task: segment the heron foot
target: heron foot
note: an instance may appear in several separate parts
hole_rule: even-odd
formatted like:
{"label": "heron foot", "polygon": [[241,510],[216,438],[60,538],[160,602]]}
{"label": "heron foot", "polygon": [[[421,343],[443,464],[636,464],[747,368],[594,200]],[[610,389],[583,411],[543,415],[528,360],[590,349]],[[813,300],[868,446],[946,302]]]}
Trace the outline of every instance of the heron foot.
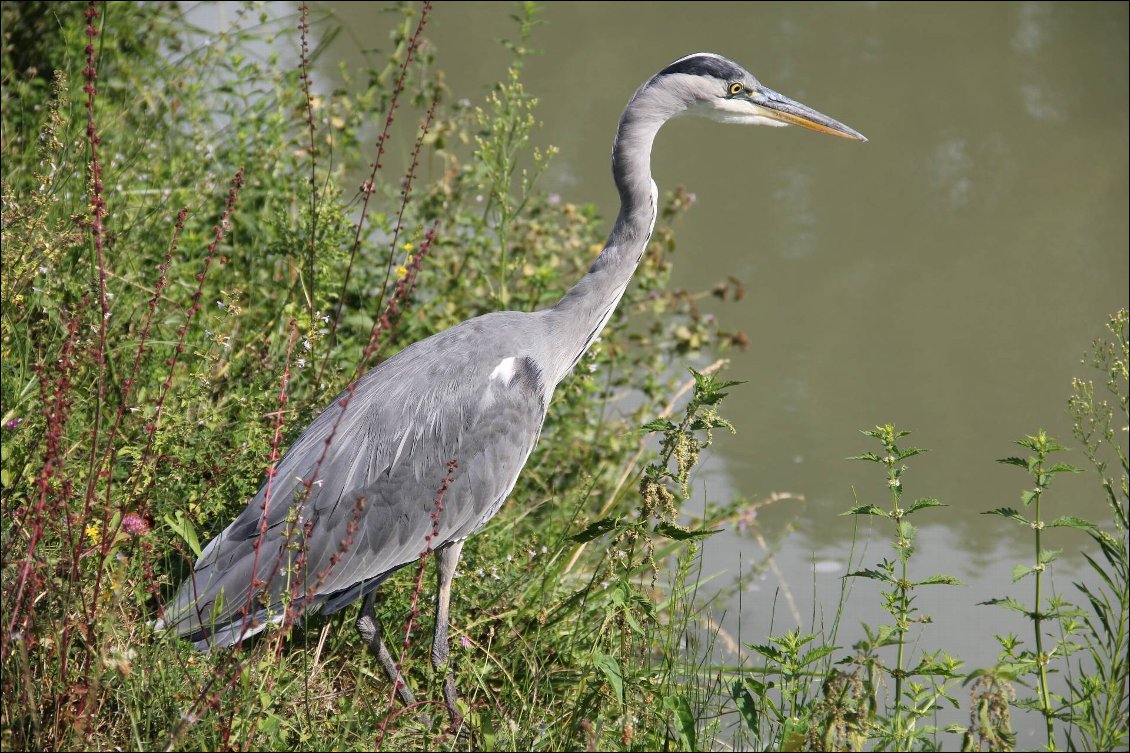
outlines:
{"label": "heron foot", "polygon": [[381,626],[374,609],[375,593],[371,593],[365,597],[356,625],[358,631],[364,643],[373,652],[389,678],[405,706],[414,706],[416,701],[383,640]]}
{"label": "heron foot", "polygon": [[448,673],[444,682],[443,693],[446,706],[447,706],[453,727],[457,730],[463,725],[463,717],[457,706],[458,695],[452,674]]}

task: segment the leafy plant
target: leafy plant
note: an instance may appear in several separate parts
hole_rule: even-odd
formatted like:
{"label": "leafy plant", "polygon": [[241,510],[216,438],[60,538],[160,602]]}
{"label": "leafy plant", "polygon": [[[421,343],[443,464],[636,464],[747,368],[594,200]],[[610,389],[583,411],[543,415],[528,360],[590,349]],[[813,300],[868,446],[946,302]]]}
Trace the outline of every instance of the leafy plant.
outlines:
{"label": "leafy plant", "polygon": [[[1038,709],[1044,717],[1048,749],[1055,749],[1054,719],[1069,707],[1063,699],[1051,691],[1048,678],[1049,666],[1053,659],[1067,656],[1079,647],[1073,638],[1078,628],[1076,620],[1080,612],[1058,595],[1048,597],[1045,593],[1045,572],[1060,554],[1060,550],[1043,549],[1044,528],[1067,527],[1087,530],[1093,527],[1090,523],[1074,516],[1062,516],[1048,523],[1043,516],[1042,499],[1055,476],[1061,473],[1079,473],[1081,469],[1065,463],[1050,463],[1051,454],[1066,450],[1041,430],[1035,435],[1017,440],[1017,444],[1035,453],[1026,457],[1007,457],[997,462],[1022,467],[1034,481],[1034,487],[1022,493],[1021,501],[1031,511],[1032,519],[1013,508],[1003,507],[986,512],[1012,520],[1033,532],[1034,548],[1032,564],[1017,564],[1012,573],[1014,583],[1030,576],[1034,582],[1033,603],[1031,609],[1011,597],[997,598],[984,603],[1002,606],[1025,615],[1033,624],[1035,652],[1020,648],[1021,641],[1014,635],[996,637],[1003,647],[1002,660],[1005,666],[998,668],[998,673],[1016,678],[1031,674],[1037,677],[1038,698],[1018,701],[1021,706]],[[1049,646],[1045,645],[1046,625],[1048,620],[1060,622],[1064,634]]]}
{"label": "leafy plant", "polygon": [[[373,747],[379,729],[382,747],[429,747],[448,738],[397,706],[364,700],[389,697],[386,680],[358,653],[354,631],[331,629],[346,621],[290,613],[283,628],[239,650],[203,654],[149,626],[204,545],[255,492],[299,429],[366,368],[408,344],[500,304],[528,310],[549,304],[585,271],[604,228],[595,208],[544,195],[534,186],[535,100],[523,91],[519,74],[535,14],[523,10],[511,71],[482,106],[450,102],[423,34],[431,5],[390,8],[387,34],[362,72],[343,71],[341,88],[319,91],[310,71],[334,32],[316,10],[278,16],[279,7],[231,6],[231,24],[218,32],[194,28],[174,5],[20,3],[3,5],[3,280],[0,499],[3,515],[3,744],[15,748]],[[616,572],[627,588],[601,586],[609,570],[605,552],[569,540],[595,517],[633,515],[639,503],[618,480],[640,474],[640,426],[676,388],[673,366],[690,352],[673,332],[688,327],[702,349],[721,341],[688,300],[665,289],[675,243],[670,224],[691,205],[680,190],[665,199],[660,221],[623,306],[638,323],[629,334],[621,313],[560,389],[542,438],[508,506],[467,548],[453,607],[454,662],[475,741],[519,747],[577,747],[590,738],[709,745],[710,733],[700,722],[703,697],[677,650],[690,632],[692,583],[659,594],[642,568]],[[386,622],[403,628],[398,664],[426,707],[440,698],[443,679],[429,670],[414,605],[430,602],[420,567],[417,579],[393,578],[383,590]],[[654,565],[678,558],[684,580],[693,561],[693,541],[662,537]],[[654,633],[634,630],[663,624],[665,659],[652,663]],[[576,711],[547,720],[547,697]],[[368,163],[371,169],[355,180],[346,166]],[[383,124],[373,142],[365,135],[370,123]]]}
{"label": "leafy plant", "polygon": [[1071,694],[1072,724],[1067,733],[1068,744],[1075,749],[1114,750],[1126,746],[1130,716],[1127,712],[1130,681],[1130,553],[1128,515],[1130,508],[1130,472],[1125,441],[1126,426],[1130,424],[1128,368],[1130,361],[1130,341],[1127,309],[1120,309],[1107,320],[1108,337],[1095,340],[1086,363],[1104,374],[1105,395],[1098,394],[1092,380],[1074,379],[1068,406],[1075,420],[1073,431],[1098,477],[1111,513],[1108,527],[1089,526],[1084,529],[1098,549],[1097,554],[1082,553],[1097,581],[1079,581],[1074,584],[1085,597],[1091,611],[1082,616],[1083,626],[1079,633],[1086,647],[1087,664],[1080,663],[1067,679]]}
{"label": "leafy plant", "polygon": [[[887,590],[882,592],[884,608],[894,620],[894,624],[880,626],[876,633],[867,628],[867,638],[856,645],[857,657],[849,662],[862,666],[875,666],[893,681],[894,708],[877,716],[873,733],[884,747],[895,750],[909,750],[914,743],[928,738],[937,731],[931,726],[918,726],[918,721],[933,713],[940,700],[945,699],[957,704],[946,692],[955,680],[960,662],[942,651],[925,653],[914,666],[908,667],[907,636],[913,624],[930,623],[930,617],[919,613],[914,604],[915,590],[925,585],[961,585],[960,579],[948,575],[936,574],[912,581],[908,572],[917,530],[908,520],[909,516],[925,509],[945,506],[938,499],[920,498],[903,508],[903,475],[908,468],[902,462],[925,451],[919,447],[902,448],[896,443],[910,432],[896,430],[890,423],[862,433],[879,441],[883,448],[882,454],[868,452],[853,458],[885,466],[891,502],[889,511],[874,505],[857,505],[843,514],[885,517],[893,523],[895,536],[893,544],[897,560],[884,559],[875,567],[848,573],[847,577],[860,577],[879,581]],[[876,658],[878,649],[893,645],[896,649],[895,665],[889,668]],[[928,684],[917,683],[913,678],[924,678]]]}

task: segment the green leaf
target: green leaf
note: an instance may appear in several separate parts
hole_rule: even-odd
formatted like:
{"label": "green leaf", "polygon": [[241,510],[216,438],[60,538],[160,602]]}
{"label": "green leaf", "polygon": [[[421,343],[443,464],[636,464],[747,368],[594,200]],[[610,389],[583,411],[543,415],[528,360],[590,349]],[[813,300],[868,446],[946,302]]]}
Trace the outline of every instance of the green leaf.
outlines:
{"label": "green leaf", "polygon": [[896,640],[896,630],[893,626],[887,625],[880,625],[878,631],[876,638],[879,647],[893,644]]}
{"label": "green leaf", "polygon": [[855,515],[870,515],[889,516],[889,513],[874,505],[859,505],[839,514],[840,516]]}
{"label": "green leaf", "polygon": [[1014,465],[1025,469],[1026,471],[1029,467],[1029,462],[1025,459],[1013,456],[1013,457],[1002,458],[997,460],[998,463]]}
{"label": "green leaf", "polygon": [[873,569],[866,569],[848,573],[843,577],[861,577],[878,580],[884,582],[893,584],[894,580],[886,574]]}
{"label": "green leaf", "polygon": [[620,522],[619,518],[606,518],[597,521],[591,524],[584,530],[570,537],[571,540],[578,543],[583,543],[591,541],[620,527]]}
{"label": "green leaf", "polygon": [[676,719],[676,727],[680,736],[683,750],[693,751],[697,749],[696,731],[695,720],[689,704],[685,696],[681,694],[664,697],[664,706],[675,713]]}
{"label": "green leaf", "polygon": [[874,462],[883,462],[881,457],[875,453],[871,452],[869,452],[859,455],[846,457],[846,460],[862,460]]}
{"label": "green leaf", "polygon": [[915,583],[914,585],[932,585],[936,584],[949,585],[963,585],[962,581],[956,577],[944,575],[933,575]]}
{"label": "green leaf", "polygon": [[913,541],[916,536],[917,528],[906,519],[903,518],[898,521],[898,528],[900,536],[901,536],[908,541]]}
{"label": "green leaf", "polygon": [[1047,524],[1048,527],[1068,527],[1083,530],[1092,530],[1096,528],[1096,525],[1085,519],[1074,516],[1062,516]]}
{"label": "green leaf", "polygon": [[784,659],[783,654],[777,647],[766,644],[746,644],[747,648],[760,654],[770,660],[779,663]]}
{"label": "green leaf", "polygon": [[623,674],[620,665],[614,657],[601,653],[597,653],[593,659],[594,666],[601,670],[612,687],[621,706],[624,704],[624,685]]}
{"label": "green leaf", "polygon": [[720,529],[708,529],[688,530],[672,524],[666,523],[660,523],[655,528],[655,533],[674,540],[681,541],[706,538],[722,531]]}
{"label": "green leaf", "polygon": [[1002,599],[992,599],[978,603],[981,605],[998,605],[1016,612],[1029,616],[1034,615],[1022,604],[1010,596]]}
{"label": "green leaf", "polygon": [[1023,565],[1018,565],[1013,568],[1012,575],[1012,582],[1017,582],[1030,573],[1033,572],[1034,568]]}
{"label": "green leaf", "polygon": [[1052,475],[1063,472],[1075,473],[1079,473],[1083,472],[1083,469],[1066,463],[1057,463],[1046,469],[1045,470],[1045,474]]}
{"label": "green leaf", "polygon": [[1007,507],[1002,507],[992,510],[983,512],[982,514],[992,514],[997,515],[1011,519],[1019,523],[1030,527],[1033,523],[1019,513],[1016,509]]}
{"label": "green leaf", "polygon": [[896,459],[900,461],[905,459],[911,457],[927,452],[927,449],[912,447],[910,448],[902,449],[898,450]]}
{"label": "green leaf", "polygon": [[731,687],[731,696],[748,730],[755,733],[759,732],[759,716],[756,704],[750,693],[740,680],[735,680]]}
{"label": "green leaf", "polygon": [[194,526],[181,509],[177,510],[174,515],[170,514],[166,514],[163,519],[173,532],[181,538],[189,547],[197,558],[201,555],[202,549]]}
{"label": "green leaf", "polygon": [[632,631],[638,635],[644,636],[645,632],[640,624],[631,610],[624,610],[622,614]]}
{"label": "green leaf", "polygon": [[1021,494],[1021,499],[1022,503],[1026,506],[1030,505],[1037,495],[1036,496],[1036,492],[1030,491],[1026,491]]}
{"label": "green leaf", "polygon": [[905,513],[908,514],[918,510],[930,507],[947,506],[947,505],[934,498],[919,498],[912,503],[906,510]]}
{"label": "green leaf", "polygon": [[1047,565],[1056,560],[1062,551],[1060,548],[1056,550],[1043,550],[1039,553],[1038,560],[1039,564]]}
{"label": "green leaf", "polygon": [[669,420],[665,419],[656,419],[646,424],[641,427],[641,430],[647,432],[665,432],[676,428],[676,424]]}
{"label": "green leaf", "polygon": [[800,657],[797,663],[799,667],[806,667],[835,652],[840,647],[823,645],[813,649],[807,652]]}

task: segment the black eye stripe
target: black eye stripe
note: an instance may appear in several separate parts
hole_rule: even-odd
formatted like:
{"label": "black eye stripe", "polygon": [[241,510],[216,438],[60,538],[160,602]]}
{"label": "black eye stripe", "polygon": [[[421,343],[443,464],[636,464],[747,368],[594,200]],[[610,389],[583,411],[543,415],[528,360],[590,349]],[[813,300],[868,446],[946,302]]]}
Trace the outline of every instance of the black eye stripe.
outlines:
{"label": "black eye stripe", "polygon": [[738,79],[742,76],[742,69],[732,62],[719,56],[708,54],[696,54],[671,64],[657,75],[666,75],[679,73],[717,78],[723,81]]}

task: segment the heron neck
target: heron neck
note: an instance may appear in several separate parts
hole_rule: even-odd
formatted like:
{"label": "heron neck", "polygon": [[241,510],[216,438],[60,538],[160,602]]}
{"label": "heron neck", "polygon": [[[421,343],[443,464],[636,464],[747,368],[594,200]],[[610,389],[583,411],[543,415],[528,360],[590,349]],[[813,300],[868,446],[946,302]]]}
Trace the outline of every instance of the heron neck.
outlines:
{"label": "heron neck", "polygon": [[645,250],[656,220],[658,191],[651,174],[650,157],[655,136],[663,123],[679,110],[655,107],[646,84],[633,98],[621,118],[613,148],[612,161],[613,176],[621,198],[621,207],[615,224],[604,248],[587,273],[550,312],[550,320],[561,361],[557,366],[557,379],[563,378],[592,344],[614,312]]}

